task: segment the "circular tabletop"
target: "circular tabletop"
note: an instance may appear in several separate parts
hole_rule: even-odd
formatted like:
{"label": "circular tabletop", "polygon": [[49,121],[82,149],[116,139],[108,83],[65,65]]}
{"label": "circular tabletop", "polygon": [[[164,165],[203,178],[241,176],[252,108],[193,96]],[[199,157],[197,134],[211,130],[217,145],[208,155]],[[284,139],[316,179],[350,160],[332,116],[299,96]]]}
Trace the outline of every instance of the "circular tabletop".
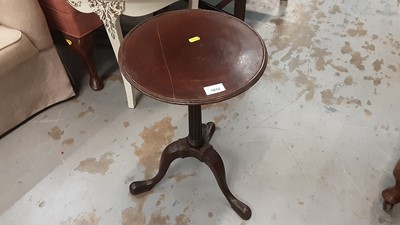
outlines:
{"label": "circular tabletop", "polygon": [[169,103],[191,105],[208,104],[222,101],[240,94],[252,86],[262,75],[265,69],[267,61],[267,51],[262,39],[249,25],[234,17],[219,12],[204,10],[176,10],[153,17],[141,23],[128,33],[120,46],[118,59],[122,74],[132,86],[150,97]]}

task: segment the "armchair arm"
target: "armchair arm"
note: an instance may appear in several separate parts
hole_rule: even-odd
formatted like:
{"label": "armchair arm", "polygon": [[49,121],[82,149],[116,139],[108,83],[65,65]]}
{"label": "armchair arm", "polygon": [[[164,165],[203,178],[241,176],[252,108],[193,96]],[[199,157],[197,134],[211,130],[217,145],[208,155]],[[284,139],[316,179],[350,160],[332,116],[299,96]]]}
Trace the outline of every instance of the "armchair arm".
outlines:
{"label": "armchair arm", "polygon": [[48,26],[41,8],[37,0],[0,0],[0,24],[19,30],[24,33],[37,49],[41,50],[50,47],[53,43],[52,37],[51,37]]}

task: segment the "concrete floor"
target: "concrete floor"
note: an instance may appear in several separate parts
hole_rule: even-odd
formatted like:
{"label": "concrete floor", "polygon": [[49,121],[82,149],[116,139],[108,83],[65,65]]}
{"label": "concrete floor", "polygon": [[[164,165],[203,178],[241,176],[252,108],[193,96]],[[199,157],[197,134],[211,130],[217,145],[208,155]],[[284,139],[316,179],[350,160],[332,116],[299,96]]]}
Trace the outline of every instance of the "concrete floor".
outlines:
{"label": "concrete floor", "polygon": [[[264,39],[269,52],[269,63],[264,75],[256,85],[244,94],[224,102],[203,107],[203,121],[215,121],[218,127],[211,142],[221,155],[226,165],[228,183],[233,193],[252,208],[253,217],[245,222],[232,210],[220,191],[210,170],[195,159],[176,160],[170,168],[165,178],[149,193],[138,197],[129,196],[128,186],[131,181],[150,177],[156,173],[161,152],[167,144],[187,134],[187,109],[183,106],[170,105],[142,96],[136,109],[127,109],[122,83],[109,45],[101,45],[96,51],[99,70],[105,80],[105,90],[93,92],[87,85],[87,76],[77,82],[80,89],[79,96],[54,106],[40,113],[4,137],[0,141],[0,225],[31,225],[58,224],[62,225],[193,224],[215,224],[256,225],[260,224],[353,225],[400,224],[400,204],[389,215],[383,211],[381,191],[394,183],[391,172],[400,155],[400,122],[398,118],[400,94],[400,54],[399,3],[394,0],[354,0],[350,1],[290,0],[288,6],[280,6],[278,0],[249,0],[246,21],[254,27]],[[78,59],[73,70],[83,70]],[[65,53],[64,57],[74,57]]]}

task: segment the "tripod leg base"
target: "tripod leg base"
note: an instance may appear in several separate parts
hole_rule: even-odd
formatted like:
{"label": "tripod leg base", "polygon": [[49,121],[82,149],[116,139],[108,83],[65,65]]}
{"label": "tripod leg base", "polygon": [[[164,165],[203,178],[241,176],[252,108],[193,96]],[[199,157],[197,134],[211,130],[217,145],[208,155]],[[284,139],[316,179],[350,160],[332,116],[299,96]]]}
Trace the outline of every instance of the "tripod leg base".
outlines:
{"label": "tripod leg base", "polygon": [[180,140],[179,140],[172,143],[165,148],[161,156],[159,170],[156,176],[151,179],[143,181],[136,181],[131,183],[129,189],[130,193],[133,195],[137,195],[150,190],[164,177],[171,163],[176,159],[180,157],[181,157],[181,147]]}
{"label": "tripod leg base", "polygon": [[396,165],[393,171],[393,175],[395,179],[396,182],[394,186],[386,189],[382,192],[382,195],[384,199],[383,207],[384,211],[389,212],[393,209],[394,205],[400,203],[400,160],[399,160]]}
{"label": "tripod leg base", "polygon": [[241,201],[236,198],[231,192],[228,187],[226,179],[225,170],[224,164],[222,159],[215,149],[211,145],[205,152],[202,161],[207,164],[213,173],[221,190],[227,199],[233,209],[242,219],[247,220],[251,218],[252,213],[250,207]]}
{"label": "tripod leg base", "polygon": [[180,158],[193,157],[203,162],[210,168],[214,175],[221,190],[233,209],[242,219],[246,220],[250,219],[252,213],[250,208],[245,204],[234,196],[229,189],[226,180],[225,169],[223,161],[221,157],[209,142],[215,130],[215,124],[211,122],[202,125],[202,131],[204,139],[204,144],[200,147],[195,148],[190,146],[187,138],[183,138],[176,141],[167,146],[163,152],[161,157],[159,170],[155,177],[151,179],[143,181],[136,181],[131,183],[129,188],[131,195],[137,195],[150,190],[164,177],[170,165],[175,159]]}

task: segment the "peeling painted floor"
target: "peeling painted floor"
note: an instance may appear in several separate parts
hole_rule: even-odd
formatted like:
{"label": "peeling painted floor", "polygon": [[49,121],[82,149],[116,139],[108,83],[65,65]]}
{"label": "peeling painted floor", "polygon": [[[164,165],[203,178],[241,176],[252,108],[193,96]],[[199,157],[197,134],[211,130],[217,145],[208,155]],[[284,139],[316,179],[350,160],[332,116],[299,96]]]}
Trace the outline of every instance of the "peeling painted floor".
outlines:
{"label": "peeling painted floor", "polygon": [[104,91],[92,92],[83,78],[79,96],[42,112],[0,140],[0,225],[26,224],[97,225],[126,224],[232,224],[236,225],[269,224],[354,225],[400,224],[400,206],[395,207],[391,214],[383,213],[381,191],[394,183],[391,172],[400,155],[400,121],[397,116],[400,111],[400,53],[399,2],[394,0],[354,0],[350,1],[290,0],[287,6],[279,4],[279,0],[249,0],[246,21],[254,27],[264,39],[270,55],[267,70],[258,83],[244,94],[224,102],[203,107],[203,121],[215,121],[218,127],[211,142],[221,155],[225,163],[229,185],[233,193],[252,208],[253,216],[249,221],[242,221],[228,205],[209,169],[194,159],[175,160],[165,177],[151,192],[135,197],[129,196],[128,185],[134,180],[152,177],[157,170],[161,152],[167,143],[187,135],[187,112],[185,107],[166,104],[142,96],[136,109],[130,111],[126,106],[122,83],[118,71],[107,72]]}

